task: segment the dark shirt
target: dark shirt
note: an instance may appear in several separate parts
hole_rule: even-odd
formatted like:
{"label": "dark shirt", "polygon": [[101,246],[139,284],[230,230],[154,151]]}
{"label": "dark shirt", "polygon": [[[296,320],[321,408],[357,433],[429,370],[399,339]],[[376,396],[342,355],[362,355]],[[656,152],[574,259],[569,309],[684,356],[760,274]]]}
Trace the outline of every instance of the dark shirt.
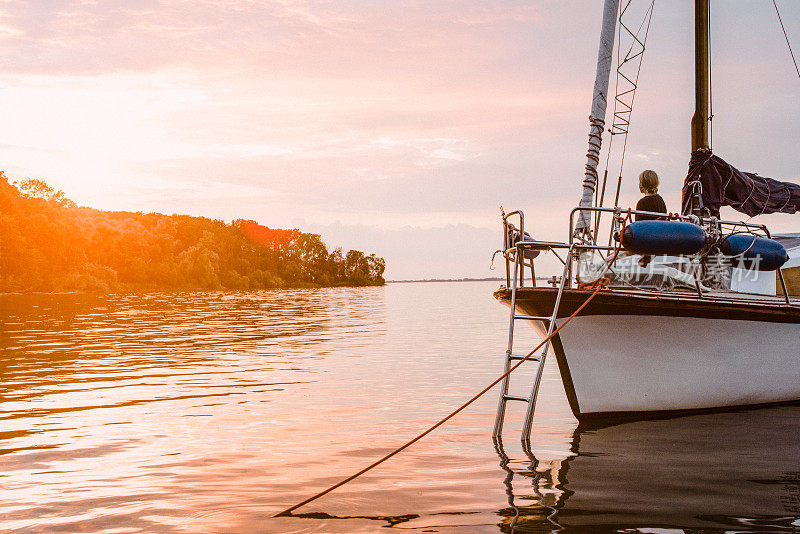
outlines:
{"label": "dark shirt", "polygon": [[[637,211],[645,211],[661,213],[667,213],[666,205],[662,197],[657,194],[652,195],[647,195],[638,201],[636,208]],[[654,216],[635,214],[635,221],[646,220],[653,220],[660,219],[660,217]]]}

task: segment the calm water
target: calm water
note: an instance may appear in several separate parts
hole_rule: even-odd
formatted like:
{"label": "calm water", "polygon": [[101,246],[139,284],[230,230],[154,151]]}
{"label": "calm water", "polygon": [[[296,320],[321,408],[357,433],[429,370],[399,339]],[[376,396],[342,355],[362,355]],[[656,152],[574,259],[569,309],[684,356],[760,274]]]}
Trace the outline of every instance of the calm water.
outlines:
{"label": "calm water", "polygon": [[[508,314],[490,296],[497,283],[394,284],[383,288],[189,294],[0,296],[0,530],[14,532],[375,532],[390,528],[422,532],[543,532],[575,530],[640,532],[789,531],[800,522],[800,407],[785,407],[628,424],[580,433],[567,405],[556,369],[547,368],[530,455],[518,443],[521,411],[509,409],[505,450],[496,450],[490,436],[497,396],[494,391],[426,439],[366,475],[298,511],[296,516],[271,520],[271,515],[352,473],[406,440],[473,394],[501,372]],[[536,339],[531,331],[523,345]]]}

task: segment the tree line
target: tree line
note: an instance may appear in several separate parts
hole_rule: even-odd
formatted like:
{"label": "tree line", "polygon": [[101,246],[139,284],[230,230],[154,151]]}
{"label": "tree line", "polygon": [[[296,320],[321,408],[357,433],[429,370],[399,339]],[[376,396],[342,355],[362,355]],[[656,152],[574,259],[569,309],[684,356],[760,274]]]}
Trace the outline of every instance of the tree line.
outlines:
{"label": "tree line", "polygon": [[27,180],[11,183],[0,170],[0,291],[96,291],[218,289],[244,290],[295,287],[382,285],[385,263],[382,258],[356,250],[328,249],[318,234],[305,233],[295,229],[271,229],[250,220],[236,220],[228,223],[203,217],[154,213],[105,211],[79,206],[41,180]]}

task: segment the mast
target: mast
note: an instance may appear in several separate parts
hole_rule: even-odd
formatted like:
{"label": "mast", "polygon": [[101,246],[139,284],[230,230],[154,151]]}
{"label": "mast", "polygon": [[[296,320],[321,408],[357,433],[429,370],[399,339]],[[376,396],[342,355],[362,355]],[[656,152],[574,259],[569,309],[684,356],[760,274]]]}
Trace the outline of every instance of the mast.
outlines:
{"label": "mast", "polygon": [[691,121],[691,148],[692,152],[700,148],[708,148],[709,144],[709,57],[709,0],[695,0],[695,111]]}
{"label": "mast", "polygon": [[[603,9],[602,24],[592,105],[590,118],[589,145],[586,162],[582,196],[580,206],[593,207],[598,175],[597,169],[605,121],[609,78],[613,54],[619,0],[605,0]],[[580,211],[574,234],[586,236],[591,230],[591,212]]]}

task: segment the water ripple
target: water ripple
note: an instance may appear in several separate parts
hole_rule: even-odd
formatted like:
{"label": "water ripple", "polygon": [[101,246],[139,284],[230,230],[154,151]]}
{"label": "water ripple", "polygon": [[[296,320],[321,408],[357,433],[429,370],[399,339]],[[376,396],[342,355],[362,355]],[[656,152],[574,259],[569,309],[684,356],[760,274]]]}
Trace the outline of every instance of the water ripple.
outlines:
{"label": "water ripple", "polygon": [[[627,425],[588,432],[576,431],[555,367],[546,368],[530,457],[517,444],[496,450],[489,437],[496,401],[494,392],[400,456],[288,518],[272,519],[271,515],[352,473],[430,425],[496,377],[503,365],[508,315],[491,297],[493,283],[396,284],[381,288],[196,293],[0,295],[0,530],[15,532],[373,532],[384,527],[429,531],[491,532],[518,529],[538,532],[670,528],[790,531],[792,518],[800,516],[797,407]],[[522,413],[509,409],[509,435],[518,432]],[[533,331],[519,333],[521,343],[536,341]],[[531,371],[521,369],[520,385],[529,384]]]}

